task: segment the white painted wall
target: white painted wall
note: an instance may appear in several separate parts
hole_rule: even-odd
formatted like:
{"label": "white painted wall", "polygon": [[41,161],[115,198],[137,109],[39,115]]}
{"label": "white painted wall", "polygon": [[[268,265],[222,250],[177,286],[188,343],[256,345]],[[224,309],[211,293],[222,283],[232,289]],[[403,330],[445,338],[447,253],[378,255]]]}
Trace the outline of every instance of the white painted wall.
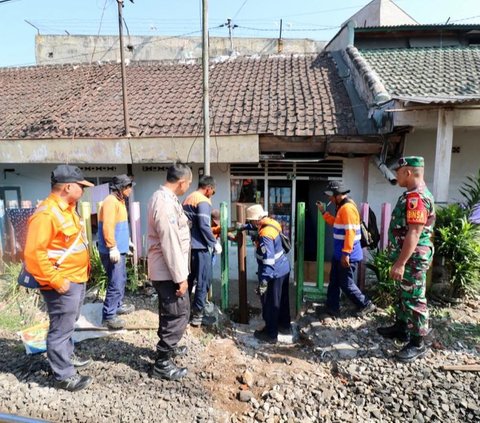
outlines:
{"label": "white painted wall", "polygon": [[[22,199],[35,201],[46,197],[50,191],[50,174],[55,166],[48,164],[0,164],[0,186],[21,186]],[[458,129],[454,131],[453,146],[461,149],[460,154],[453,154],[449,198],[450,202],[460,200],[458,189],[468,175],[476,174],[480,166],[480,150],[478,146],[480,130]],[[403,189],[396,186],[391,186],[373,164],[369,164],[367,200],[380,221],[381,204],[388,201],[394,205]],[[151,195],[165,181],[166,171],[154,172],[143,171],[143,165],[133,165],[133,172],[137,183],[134,194],[134,200],[141,203],[142,234],[146,232],[146,206]],[[426,182],[431,188],[433,180],[433,166],[436,134],[435,130],[417,130],[406,137],[406,155],[423,155],[426,162]],[[362,202],[364,181],[364,158],[344,159],[344,182],[351,191],[351,196],[358,205]],[[212,202],[214,207],[219,207],[220,202],[225,201],[230,203],[230,188],[229,169],[227,165],[212,164],[212,174],[217,181],[217,190]],[[95,177],[110,177],[127,171],[127,165],[115,165],[115,170],[107,171],[85,171],[86,176]],[[255,280],[256,264],[252,247],[247,250],[247,272],[249,280]],[[232,281],[237,278],[237,264],[236,249],[231,247],[229,256]],[[195,190],[198,182],[198,171],[201,165],[193,165],[193,181],[189,192]],[[214,272],[215,279],[219,279],[219,260],[217,260]],[[4,173],[4,169],[13,169],[16,171]]]}
{"label": "white painted wall", "polygon": [[[480,167],[480,150],[479,146],[480,130],[470,129],[455,129],[453,137],[453,147],[460,147],[460,153],[452,153],[451,173],[449,189],[449,202],[461,201],[461,196],[458,191],[460,186],[465,182],[467,176],[476,175]],[[427,185],[430,189],[433,187],[433,177],[435,152],[436,130],[417,130],[412,133],[407,135],[405,150],[405,155],[419,155],[424,157],[425,161],[425,178]],[[391,202],[393,207],[404,189],[397,186],[391,186],[373,164],[369,166],[369,187],[368,200],[378,219],[382,202]]]}

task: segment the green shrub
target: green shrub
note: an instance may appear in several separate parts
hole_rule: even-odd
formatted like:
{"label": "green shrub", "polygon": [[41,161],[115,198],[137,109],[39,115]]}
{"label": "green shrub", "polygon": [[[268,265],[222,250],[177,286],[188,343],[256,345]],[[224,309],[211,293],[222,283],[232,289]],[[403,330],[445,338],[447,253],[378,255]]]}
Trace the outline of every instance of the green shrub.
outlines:
{"label": "green shrub", "polygon": [[438,208],[436,212],[436,219],[434,243],[436,256],[443,257],[450,287],[447,295],[451,298],[457,298],[480,292],[480,226],[468,221],[472,210],[480,201],[480,169],[476,176],[469,176],[459,190],[465,200],[464,205],[452,204]]}
{"label": "green shrub", "polygon": [[468,176],[466,179],[468,180],[460,187],[459,191],[465,200],[465,205],[468,213],[470,213],[473,208],[476,204],[480,203],[480,168],[476,176]]}
{"label": "green shrub", "polygon": [[[90,256],[91,268],[89,283],[89,290],[97,291],[97,298],[104,298],[106,291],[108,282],[106,273],[102,263],[98,249],[94,247]],[[126,291],[133,293],[137,292],[139,287],[142,286],[147,277],[146,272],[146,262],[141,260],[139,262],[136,266],[133,263],[133,257],[127,256],[126,264],[127,276],[127,280]]]}
{"label": "green shrub", "polygon": [[367,268],[373,271],[376,275],[377,283],[373,288],[374,292],[373,298],[376,305],[385,308],[397,302],[398,288],[398,282],[391,279],[389,275],[393,263],[389,257],[387,250],[377,250],[372,252],[371,259],[366,263]]}
{"label": "green shrub", "polygon": [[448,295],[454,298],[461,297],[479,292],[480,258],[480,245],[479,241],[480,229],[478,225],[469,222],[466,216],[462,216],[458,214],[458,206],[454,204],[444,207],[439,214],[443,217],[453,218],[449,222],[445,218],[442,225],[437,226],[435,232],[435,238],[436,254],[444,257],[445,261],[445,266],[449,279],[450,289]]}
{"label": "green shrub", "polygon": [[144,282],[148,279],[147,272],[146,263],[146,259],[140,259],[136,267],[133,262],[133,257],[127,257],[127,283],[126,290],[132,293],[136,293],[140,287],[144,285]]}
{"label": "green shrub", "polygon": [[101,260],[99,250],[94,246],[90,255],[90,276],[88,284],[88,289],[92,291],[97,291],[97,298],[104,298],[106,292],[107,282],[107,276]]}

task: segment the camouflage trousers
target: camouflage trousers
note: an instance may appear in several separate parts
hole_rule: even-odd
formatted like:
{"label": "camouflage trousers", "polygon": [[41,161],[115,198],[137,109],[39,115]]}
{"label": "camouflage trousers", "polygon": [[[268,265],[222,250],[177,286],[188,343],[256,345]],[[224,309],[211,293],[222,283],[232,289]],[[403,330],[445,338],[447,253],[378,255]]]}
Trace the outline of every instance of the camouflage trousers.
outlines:
{"label": "camouflage trousers", "polygon": [[407,331],[414,336],[426,336],[428,333],[428,320],[429,316],[428,312],[426,296],[426,275],[431,263],[434,252],[430,249],[423,255],[412,256],[405,265],[405,272],[399,288],[399,301],[397,302],[396,313],[397,319],[407,324]]}

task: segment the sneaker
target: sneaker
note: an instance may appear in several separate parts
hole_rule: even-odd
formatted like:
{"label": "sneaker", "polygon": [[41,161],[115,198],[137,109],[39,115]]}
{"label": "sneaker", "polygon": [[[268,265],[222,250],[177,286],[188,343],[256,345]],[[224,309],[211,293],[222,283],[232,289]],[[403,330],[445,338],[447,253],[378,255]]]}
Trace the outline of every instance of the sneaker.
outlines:
{"label": "sneaker", "polygon": [[203,318],[203,314],[193,314],[190,321],[190,325],[194,327],[198,327],[202,325]]}
{"label": "sneaker", "polygon": [[365,317],[376,310],[376,306],[370,301],[366,306],[358,311],[357,311],[356,315],[361,318]]}
{"label": "sneaker", "polygon": [[122,304],[117,310],[116,314],[119,315],[124,315],[132,313],[135,311],[135,306],[132,304]]}
{"label": "sneaker", "polygon": [[113,318],[103,320],[103,325],[107,327],[108,329],[112,330],[116,330],[123,329],[126,325],[125,321],[117,316],[111,317]]}
{"label": "sneaker", "polygon": [[275,344],[278,342],[277,338],[274,338],[268,335],[268,333],[264,330],[255,330],[254,335],[255,338],[263,342],[271,344]]}
{"label": "sneaker", "polygon": [[71,364],[77,369],[83,369],[88,367],[92,364],[92,360],[90,359],[83,359],[79,357],[74,354],[72,354],[71,359]]}
{"label": "sneaker", "polygon": [[87,387],[93,382],[93,378],[90,376],[80,376],[78,373],[66,379],[61,381],[55,381],[54,386],[58,389],[62,389],[73,392],[78,391]]}
{"label": "sneaker", "polygon": [[396,355],[397,360],[406,363],[414,361],[415,359],[423,357],[427,353],[427,349],[423,341],[424,340],[417,341],[419,340],[412,339],[409,343],[404,346]]}

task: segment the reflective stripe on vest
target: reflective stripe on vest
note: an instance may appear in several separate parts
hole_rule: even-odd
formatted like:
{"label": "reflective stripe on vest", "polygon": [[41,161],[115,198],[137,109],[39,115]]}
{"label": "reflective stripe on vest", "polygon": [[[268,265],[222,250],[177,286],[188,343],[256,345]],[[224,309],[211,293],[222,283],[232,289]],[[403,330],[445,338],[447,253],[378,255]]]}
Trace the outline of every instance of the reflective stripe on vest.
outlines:
{"label": "reflective stripe on vest", "polygon": [[256,258],[261,261],[262,261],[263,264],[268,265],[274,265],[277,260],[284,255],[283,251],[281,251],[275,254],[273,259],[263,259],[263,256],[258,254],[257,252],[256,257]]}
{"label": "reflective stripe on vest", "polygon": [[[345,240],[345,234],[334,234],[333,237],[334,239],[341,240]],[[361,239],[361,235],[360,233],[356,233],[354,239],[356,241],[362,240]]]}

